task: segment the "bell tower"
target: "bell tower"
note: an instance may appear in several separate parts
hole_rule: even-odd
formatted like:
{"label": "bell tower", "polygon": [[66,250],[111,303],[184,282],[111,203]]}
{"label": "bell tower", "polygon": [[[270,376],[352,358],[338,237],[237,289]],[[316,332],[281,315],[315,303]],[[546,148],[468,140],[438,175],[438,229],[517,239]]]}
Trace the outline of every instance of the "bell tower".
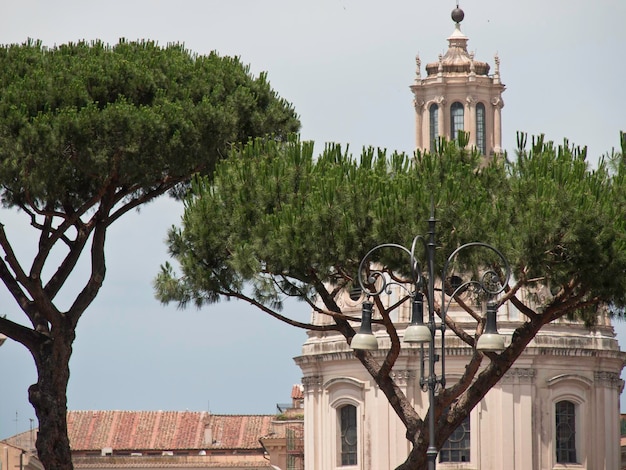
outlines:
{"label": "bell tower", "polygon": [[449,140],[455,139],[460,131],[469,132],[469,145],[478,149],[483,155],[488,156],[502,152],[501,127],[501,110],[504,104],[501,96],[505,88],[500,79],[499,56],[494,56],[495,68],[493,75],[489,75],[490,67],[488,63],[475,60],[474,53],[467,50],[468,39],[461,31],[460,24],[464,18],[464,12],[457,6],[450,15],[455,24],[455,30],[448,39],[449,46],[445,55],[440,54],[438,61],[426,64],[426,77],[422,77],[420,57],[416,57],[416,75],[414,84],[409,87],[413,91],[416,122],[416,149],[430,151],[439,137],[444,137]]}

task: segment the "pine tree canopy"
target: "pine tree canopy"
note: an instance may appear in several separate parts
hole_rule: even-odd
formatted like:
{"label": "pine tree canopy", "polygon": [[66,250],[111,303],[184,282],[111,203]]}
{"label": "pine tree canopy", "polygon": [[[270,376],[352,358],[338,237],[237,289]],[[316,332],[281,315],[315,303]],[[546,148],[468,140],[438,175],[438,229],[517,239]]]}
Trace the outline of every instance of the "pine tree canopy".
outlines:
{"label": "pine tree canopy", "polygon": [[[4,225],[0,223],[0,279],[24,314],[24,322],[0,316],[0,332],[28,348],[37,367],[37,382],[29,388],[29,399],[37,414],[39,429],[36,444],[40,460],[46,468],[71,470],[72,464],[66,419],[69,364],[78,321],[99,293],[106,274],[105,244],[108,227],[123,215],[168,192],[180,197],[187,191],[191,176],[208,176],[235,143],[270,134],[277,143],[299,128],[299,120],[291,105],[272,90],[264,73],[255,78],[238,59],[211,54],[206,56],[194,55],[177,43],[162,47],[151,41],[130,42],[122,40],[113,47],[100,42],[82,42],[49,48],[36,41],[0,47],[0,195],[4,208],[20,208],[38,237],[33,258],[23,257],[14,248]],[[66,310],[57,304],[57,294],[67,285],[76,295]],[[81,257],[90,267],[82,281],[76,275],[68,282]]]}
{"label": "pine tree canopy", "polygon": [[221,57],[215,52],[206,56],[194,55],[178,43],[162,47],[151,41],[130,42],[123,40],[112,47],[101,42],[82,42],[49,48],[36,41],[0,47],[0,180],[4,204],[33,204],[39,208],[54,209],[71,206],[78,209],[112,183],[129,197],[137,197],[165,185],[186,180],[194,172],[208,173],[232,143],[274,132],[280,136],[298,129],[298,120],[291,106],[275,94],[263,73],[255,79],[237,58]]}
{"label": "pine tree canopy", "polygon": [[[242,294],[247,283],[253,283],[255,300],[278,307],[285,295],[310,296],[319,293],[319,282],[348,287],[353,280],[360,258],[375,245],[388,242],[409,246],[416,233],[424,234],[432,201],[438,222],[438,252],[443,257],[465,242],[478,241],[489,243],[506,254],[518,282],[547,285],[552,293],[566,290],[568,299],[576,298],[574,305],[623,307],[626,301],[626,213],[624,164],[602,158],[594,169],[588,163],[584,149],[556,146],[539,136],[527,150],[523,140],[515,159],[497,158],[484,162],[480,156],[451,142],[441,142],[435,153],[417,153],[413,157],[370,148],[354,159],[338,145],[329,145],[316,157],[312,143],[293,138],[287,143],[263,140],[251,141],[218,166],[214,179],[196,178],[180,227],[172,227],[167,245],[180,267],[180,275],[167,263],[155,282],[160,300],[201,305],[228,296]],[[479,261],[481,253],[474,259],[461,259],[466,268]]]}
{"label": "pine tree canopy", "polygon": [[[620,313],[626,304],[626,166],[624,160],[626,140],[622,134],[622,151],[600,161],[594,169],[587,163],[585,149],[556,146],[539,135],[526,150],[526,136],[520,135],[516,159],[497,156],[486,160],[465,148],[465,135],[456,142],[439,141],[433,154],[417,152],[413,157],[368,148],[355,160],[338,145],[329,145],[315,158],[313,143],[292,138],[286,142],[253,140],[219,163],[213,179],[199,177],[193,182],[180,227],[171,227],[167,245],[178,266],[165,263],[154,283],[160,301],[201,305],[232,297],[245,300],[266,313],[296,327],[337,332],[351,344],[359,321],[351,307],[342,311],[342,295],[356,284],[361,259],[370,253],[374,269],[395,282],[415,281],[406,251],[390,249],[370,250],[382,244],[411,247],[416,234],[427,235],[433,211],[436,217],[436,266],[443,266],[451,253],[471,242],[487,243],[503,254],[486,256],[480,243],[469,245],[477,250],[458,250],[453,271],[462,275],[459,289],[482,272],[498,274],[510,266],[514,274],[503,284],[497,303],[511,302],[521,315],[503,351],[482,351],[475,347],[487,323],[478,302],[467,302],[459,295],[453,297],[468,315],[463,323],[442,314],[443,302],[432,301],[436,313],[471,356],[459,380],[439,390],[430,405],[435,417],[435,445],[438,449],[515,362],[544,325],[566,316],[593,325],[608,308]],[[405,427],[407,439],[413,444],[406,460],[397,469],[425,468],[430,431],[392,372],[401,352],[400,334],[390,314],[413,295],[407,294],[388,304],[373,294],[377,322],[389,338],[382,356],[359,349],[354,353]],[[286,296],[305,300],[318,317],[325,315],[329,320],[303,323],[279,311]],[[438,284],[449,297],[448,289],[455,281],[448,270]],[[368,275],[366,290],[376,286]]]}

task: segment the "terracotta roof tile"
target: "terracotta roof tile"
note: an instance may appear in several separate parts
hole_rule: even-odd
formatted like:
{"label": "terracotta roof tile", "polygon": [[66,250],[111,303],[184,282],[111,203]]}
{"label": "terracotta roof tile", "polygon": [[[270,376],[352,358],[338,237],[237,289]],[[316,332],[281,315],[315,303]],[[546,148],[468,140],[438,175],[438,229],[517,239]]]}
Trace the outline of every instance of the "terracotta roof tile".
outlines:
{"label": "terracotta roof tile", "polygon": [[296,384],[292,386],[291,397],[293,399],[302,399],[304,398],[303,393],[303,385],[299,384]]}
{"label": "terracotta roof tile", "polygon": [[[269,432],[273,415],[212,415],[206,412],[146,411],[69,411],[68,416],[68,431],[71,447],[74,451],[94,451],[109,447],[115,450],[170,450],[218,448],[225,449],[255,449],[260,447],[258,439]],[[205,442],[205,438],[210,438],[212,442]]]}
{"label": "terracotta roof tile", "polygon": [[211,448],[239,449],[251,449],[259,447],[258,439],[269,432],[274,415],[210,415],[210,424],[212,439],[212,443]]}
{"label": "terracotta roof tile", "polygon": [[201,457],[149,457],[144,456],[140,458],[134,457],[110,457],[105,460],[96,457],[78,458],[73,458],[74,468],[78,470],[83,469],[117,469],[124,470],[134,468],[155,468],[159,469],[168,468],[176,469],[187,468],[213,468],[221,470],[228,468],[259,470],[274,469],[263,455],[239,455],[227,457],[220,456],[213,459],[205,456]]}

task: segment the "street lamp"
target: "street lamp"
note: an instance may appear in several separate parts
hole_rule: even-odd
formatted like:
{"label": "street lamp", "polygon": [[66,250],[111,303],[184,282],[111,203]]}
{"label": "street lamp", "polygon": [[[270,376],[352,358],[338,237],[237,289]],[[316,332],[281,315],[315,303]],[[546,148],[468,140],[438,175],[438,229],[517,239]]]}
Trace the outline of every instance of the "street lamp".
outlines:
{"label": "street lamp", "polygon": [[[435,227],[434,208],[431,208],[431,215],[428,224],[428,240],[421,235],[415,236],[410,249],[398,244],[388,243],[379,245],[370,250],[362,259],[359,266],[358,278],[361,289],[369,296],[362,306],[362,319],[360,331],[352,338],[351,347],[356,350],[378,350],[378,343],[371,329],[373,304],[368,298],[391,294],[390,286],[395,285],[407,291],[407,296],[412,299],[411,321],[404,334],[403,343],[429,344],[428,359],[428,377],[424,377],[423,368],[421,372],[420,387],[429,393],[429,446],[427,450],[428,470],[434,470],[438,453],[435,436],[435,418],[434,414],[435,392],[438,386],[445,388],[445,343],[446,315],[453,299],[459,294],[471,288],[479,295],[487,297],[487,308],[484,331],[475,343],[476,350],[487,352],[498,352],[504,349],[504,337],[498,333],[496,325],[497,304],[496,297],[503,292],[510,279],[511,272],[508,262],[502,253],[491,245],[480,242],[473,242],[462,245],[452,252],[446,261],[440,275],[441,287],[440,321],[436,322],[434,301],[435,291]],[[405,284],[387,277],[383,271],[370,267],[369,259],[374,252],[388,248],[401,250],[410,256],[411,287],[407,288]],[[458,276],[449,276],[449,269],[459,253],[472,248],[483,248],[492,252],[492,262],[484,265],[489,268],[478,278],[463,282]],[[426,262],[425,270],[420,265],[415,254],[420,242],[423,246]],[[435,341],[437,330],[441,333],[441,356],[435,355]],[[424,323],[423,299],[425,298],[428,306],[428,324]],[[439,378],[435,373],[435,363],[441,358],[441,374]],[[451,280],[451,291],[447,304],[445,284]]]}

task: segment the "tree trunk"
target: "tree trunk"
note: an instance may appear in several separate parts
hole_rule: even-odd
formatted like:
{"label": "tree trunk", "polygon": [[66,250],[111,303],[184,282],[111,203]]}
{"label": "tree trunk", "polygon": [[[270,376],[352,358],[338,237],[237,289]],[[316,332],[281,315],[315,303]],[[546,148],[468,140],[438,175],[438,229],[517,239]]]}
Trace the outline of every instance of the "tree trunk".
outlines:
{"label": "tree trunk", "polygon": [[39,430],[36,441],[36,446],[39,458],[46,470],[73,470],[69,440],[67,433],[67,400],[66,395],[69,378],[69,362],[72,351],[72,344],[75,337],[75,330],[67,324],[52,329],[50,337],[46,337],[39,343],[38,348],[33,354],[37,366],[38,382],[29,387],[29,400],[35,410],[39,424]]}
{"label": "tree trunk", "polygon": [[421,444],[421,443],[413,447],[406,460],[402,464],[398,466],[395,470],[428,470],[428,461],[427,452],[428,444]]}

